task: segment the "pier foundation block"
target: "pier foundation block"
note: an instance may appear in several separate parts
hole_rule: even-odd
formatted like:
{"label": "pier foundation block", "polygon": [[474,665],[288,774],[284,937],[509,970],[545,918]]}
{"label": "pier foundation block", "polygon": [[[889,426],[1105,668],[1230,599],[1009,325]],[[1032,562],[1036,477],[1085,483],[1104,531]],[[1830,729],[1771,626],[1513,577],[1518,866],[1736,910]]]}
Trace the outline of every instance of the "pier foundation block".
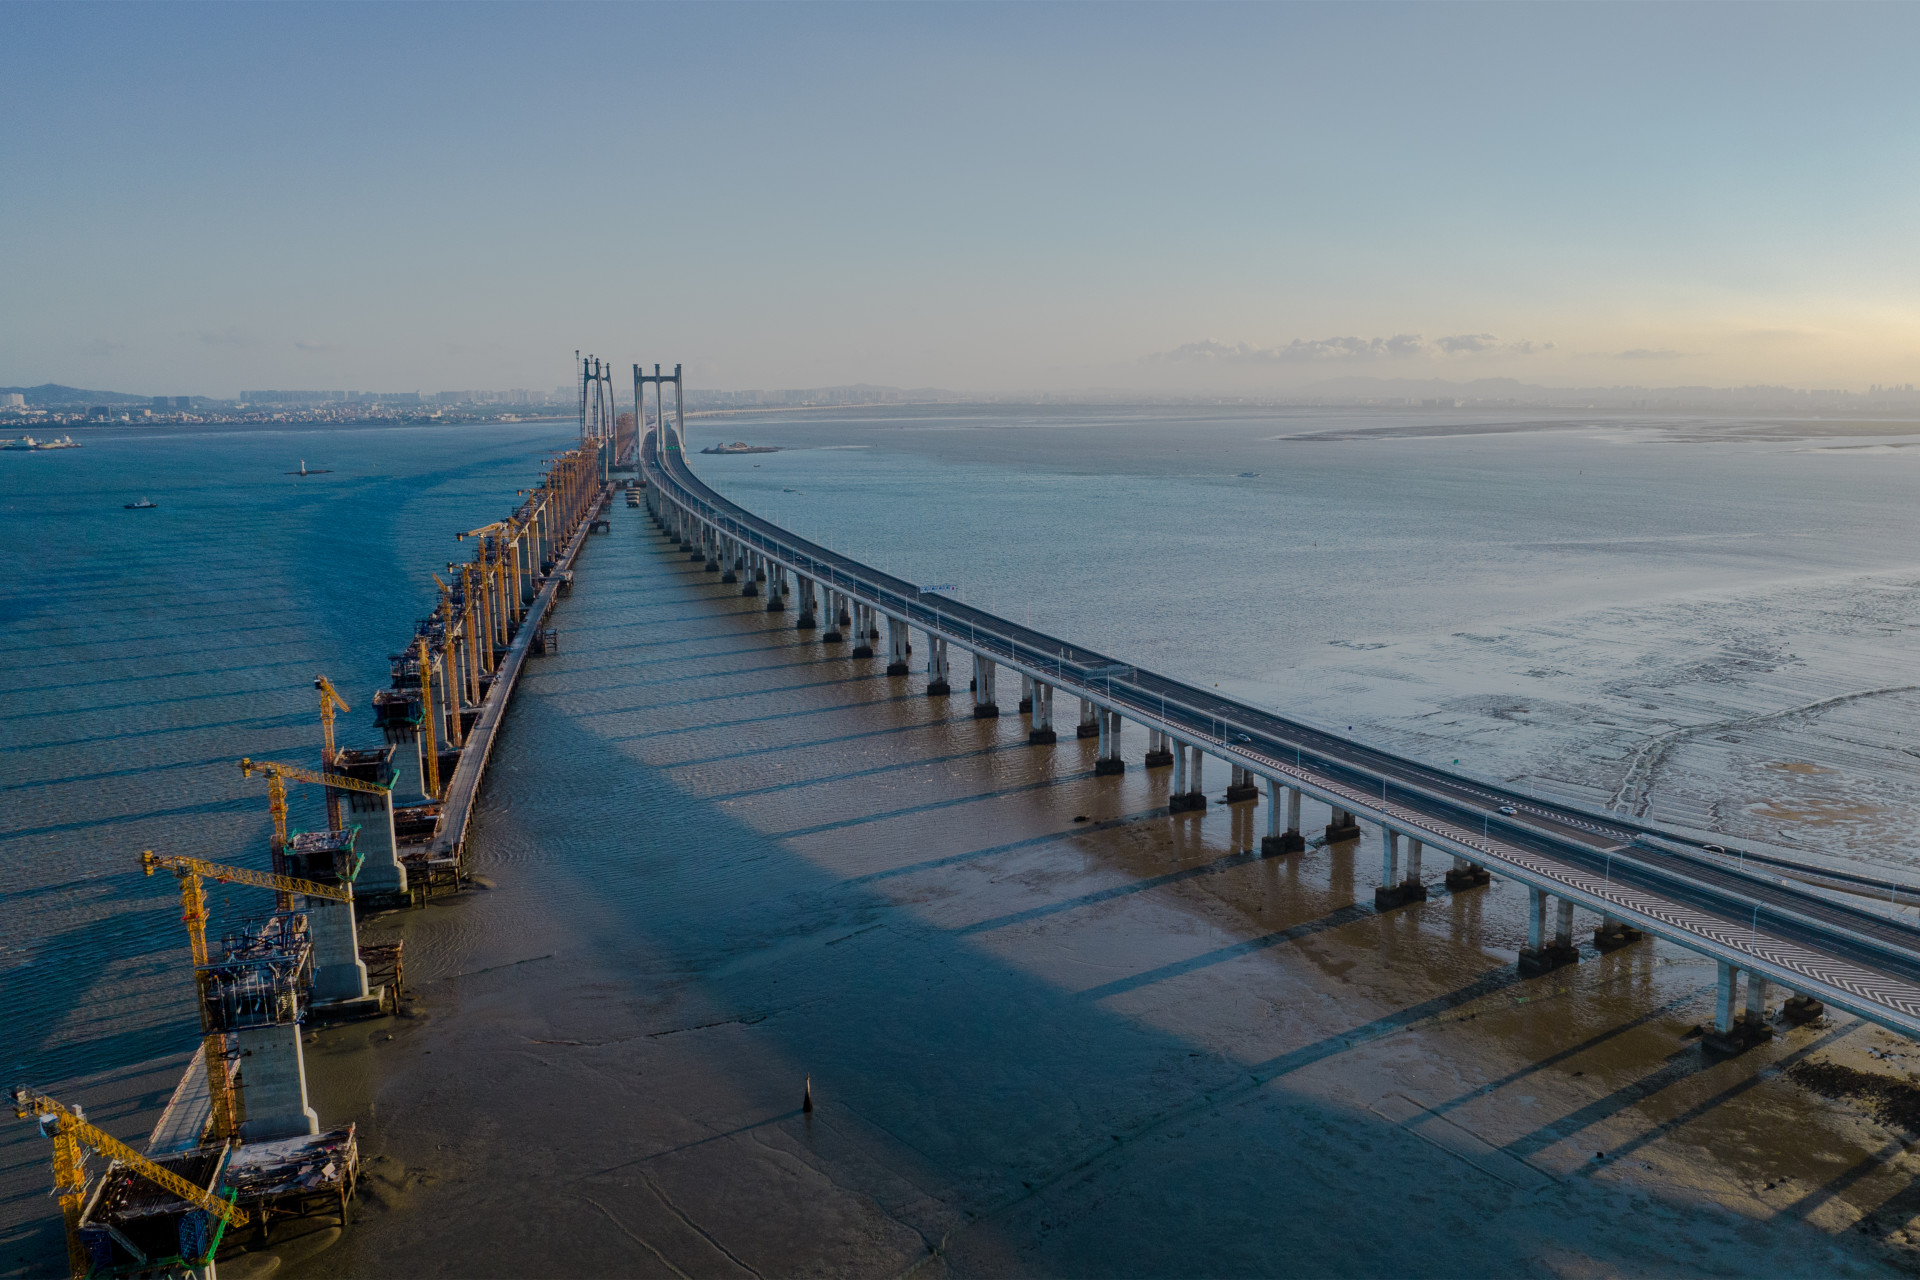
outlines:
{"label": "pier foundation block", "polygon": [[1345,823],[1330,822],[1325,829],[1325,842],[1330,845],[1360,840],[1361,832],[1358,823],[1348,819]]}
{"label": "pier foundation block", "polygon": [[1643,931],[1631,927],[1619,921],[1605,922],[1594,930],[1593,939],[1595,947],[1604,954],[1617,950],[1642,940],[1645,936]]}
{"label": "pier foundation block", "polygon": [[1490,872],[1483,867],[1469,865],[1464,867],[1457,867],[1447,870],[1445,877],[1445,885],[1449,892],[1457,893],[1488,885],[1491,880]]}
{"label": "pier foundation block", "polygon": [[1304,852],[1306,846],[1303,835],[1297,831],[1289,831],[1277,836],[1266,836],[1262,838],[1261,851],[1263,857],[1291,855]]}
{"label": "pier foundation block", "polygon": [[949,696],[952,692],[950,684],[947,680],[934,680],[929,682],[926,691],[927,696]]}
{"label": "pier foundation block", "polygon": [[1524,948],[1520,951],[1517,966],[1521,978],[1533,978],[1563,967],[1578,964],[1580,959],[1577,947],[1561,944],[1550,944],[1535,948]]}
{"label": "pier foundation block", "polygon": [[1030,745],[1054,744],[1057,740],[1057,732],[1052,728],[1031,729],[1028,739]]}
{"label": "pier foundation block", "polygon": [[1819,1018],[1825,1014],[1824,1003],[1810,996],[1802,995],[1793,995],[1786,1000],[1781,1011],[1783,1019],[1792,1025],[1802,1025]]}
{"label": "pier foundation block", "polygon": [[1425,885],[1418,881],[1409,880],[1396,885],[1389,886],[1383,885],[1376,888],[1374,904],[1377,911],[1386,911],[1415,902],[1428,900],[1429,893]]}
{"label": "pier foundation block", "polygon": [[1096,776],[1111,776],[1123,774],[1126,768],[1126,764],[1124,760],[1118,757],[1096,759],[1094,772]]}

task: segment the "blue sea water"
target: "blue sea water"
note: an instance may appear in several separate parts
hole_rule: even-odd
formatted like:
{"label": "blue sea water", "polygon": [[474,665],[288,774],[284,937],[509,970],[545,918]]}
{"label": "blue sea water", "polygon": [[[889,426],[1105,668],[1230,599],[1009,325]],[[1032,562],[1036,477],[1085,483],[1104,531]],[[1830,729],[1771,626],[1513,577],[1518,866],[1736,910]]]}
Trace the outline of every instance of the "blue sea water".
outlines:
{"label": "blue sea water", "polygon": [[[452,535],[500,517],[516,504],[515,491],[537,480],[542,454],[576,434],[571,422],[497,426],[129,430],[76,433],[81,450],[0,453],[0,541],[9,562],[0,589],[0,864],[0,1061],[7,1078],[45,1083],[181,1050],[198,1027],[185,974],[186,942],[172,876],[141,877],[135,863],[142,848],[264,866],[270,825],[263,782],[240,776],[242,755],[317,764],[319,732],[313,676],[326,673],[355,706],[339,723],[342,742],[372,742],[370,691],[388,683],[387,658],[435,601],[431,573],[465,554]],[[215,919],[272,905],[255,890],[223,890]],[[294,789],[294,826],[323,821],[318,797]],[[157,509],[124,510],[145,496]],[[325,475],[293,476],[302,462]]]}

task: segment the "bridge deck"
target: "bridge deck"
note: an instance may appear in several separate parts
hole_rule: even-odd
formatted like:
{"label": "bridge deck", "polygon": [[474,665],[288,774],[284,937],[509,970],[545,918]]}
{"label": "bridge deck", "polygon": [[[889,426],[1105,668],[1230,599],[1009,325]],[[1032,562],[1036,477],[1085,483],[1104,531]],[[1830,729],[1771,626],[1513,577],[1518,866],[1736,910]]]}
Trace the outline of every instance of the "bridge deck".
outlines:
{"label": "bridge deck", "polygon": [[[915,585],[803,539],[729,501],[705,485],[687,466],[678,441],[647,435],[642,465],[661,495],[782,565],[979,654],[1271,779],[1456,855],[1819,999],[1906,1035],[1920,1038],[1920,927],[1822,895],[1779,875],[1780,864],[1755,856],[1751,871],[1705,849],[1698,840],[1627,819],[1528,796],[1402,757],[1156,673],[962,603],[922,594]],[[1826,877],[1910,902],[1920,901],[1920,889],[1871,876]]]}

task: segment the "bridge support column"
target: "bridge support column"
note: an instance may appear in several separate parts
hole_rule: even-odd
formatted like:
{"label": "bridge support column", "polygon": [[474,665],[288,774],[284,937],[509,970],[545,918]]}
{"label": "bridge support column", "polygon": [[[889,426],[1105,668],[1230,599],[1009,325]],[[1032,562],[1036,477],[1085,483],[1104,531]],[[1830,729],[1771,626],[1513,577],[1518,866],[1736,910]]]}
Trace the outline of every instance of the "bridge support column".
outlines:
{"label": "bridge support column", "polygon": [[1492,877],[1486,868],[1473,863],[1468,859],[1455,855],[1452,861],[1452,866],[1446,874],[1445,883],[1449,892],[1456,893],[1488,885]]}
{"label": "bridge support column", "polygon": [[1226,800],[1229,804],[1256,801],[1258,797],[1258,790],[1250,770],[1236,764],[1231,766],[1231,778],[1230,785],[1226,793]]}
{"label": "bridge support column", "polygon": [[759,582],[766,582],[768,578],[767,565],[768,561],[765,555],[759,553],[755,558],[755,579]]}
{"label": "bridge support column", "polygon": [[1033,678],[1024,674],[1021,677],[1021,696],[1018,706],[1018,711],[1024,714],[1033,711],[1035,684]]}
{"label": "bridge support column", "polygon": [[1108,776],[1124,774],[1125,764],[1120,748],[1122,719],[1118,712],[1103,710],[1100,714],[1100,742],[1096,757],[1095,776]]}
{"label": "bridge support column", "polygon": [[889,661],[887,672],[888,676],[906,676],[909,672],[908,654],[909,648],[909,629],[907,623],[888,615],[887,630]]}
{"label": "bridge support column", "polygon": [[1421,880],[1420,861],[1421,843],[1408,839],[1404,869],[1402,865],[1401,834],[1383,826],[1383,869],[1382,882],[1375,895],[1375,910],[1386,911],[1416,901],[1425,901],[1429,895]]}
{"label": "bridge support column", "polygon": [[776,564],[772,569],[768,582],[768,599],[766,607],[767,612],[781,612],[787,608],[786,570]]}
{"label": "bridge support column", "polygon": [[1353,814],[1341,808],[1334,807],[1328,824],[1325,830],[1325,843],[1332,845],[1360,839],[1361,835],[1360,828]]}
{"label": "bridge support column", "polygon": [[816,628],[816,583],[812,578],[796,574],[796,581],[798,600],[798,613],[795,623],[795,630],[810,630]]}
{"label": "bridge support column", "polygon": [[[1306,844],[1298,829],[1299,791],[1285,787],[1275,779],[1268,779],[1268,830],[1262,841],[1261,850],[1263,856],[1278,856],[1302,852]],[[1286,796],[1286,809],[1283,817],[1282,796]]]}
{"label": "bridge support column", "polygon": [[1720,961],[1717,965],[1716,998],[1714,1028],[1702,1040],[1703,1050],[1714,1056],[1732,1056],[1771,1039],[1774,1032],[1766,1020],[1767,978],[1746,970],[1747,987],[1744,1011],[1738,1009],[1741,969]]}
{"label": "bridge support column", "polygon": [[696,520],[693,525],[691,542],[692,550],[688,557],[689,561],[703,561],[708,559],[706,547],[713,527],[704,521]]}
{"label": "bridge support column", "polygon": [[976,718],[993,718],[1001,714],[995,697],[994,682],[997,664],[982,655],[975,654],[973,658],[973,676],[974,699],[973,713]]}
{"label": "bridge support column", "polygon": [[1538,888],[1529,887],[1528,926],[1528,946],[1519,953],[1518,970],[1522,977],[1530,978],[1579,961],[1578,951],[1571,945],[1571,924],[1572,902],[1560,899],[1559,926],[1552,937],[1548,935],[1547,908],[1551,896]]}
{"label": "bridge support column", "polygon": [[928,684],[926,692],[928,696],[947,696],[951,693],[947,646],[944,638],[928,632]]}
{"label": "bridge support column", "polygon": [[853,606],[855,638],[851,656],[855,658],[870,658],[874,656],[873,639],[877,630],[874,625],[874,611],[870,606],[857,602]]}
{"label": "bridge support column", "polygon": [[1632,928],[1611,914],[1603,914],[1601,925],[1594,930],[1593,939],[1595,947],[1604,954],[1641,940],[1644,936],[1642,931]]}
{"label": "bridge support column", "polygon": [[742,577],[744,584],[741,591],[742,597],[756,597],[760,594],[758,582],[764,576],[758,567],[759,559],[757,552],[745,552]]}
{"label": "bridge support column", "polygon": [[723,552],[724,571],[720,580],[724,584],[736,584],[738,580],[738,570],[741,566],[738,543],[730,538],[725,540]]}
{"label": "bridge support column", "polygon": [[703,543],[706,558],[704,566],[704,572],[718,572],[720,568],[720,559],[722,552],[722,538],[717,528],[709,524]]}
{"label": "bridge support column", "polygon": [[1081,698],[1079,702],[1079,719],[1075,736],[1082,739],[1099,736],[1099,728],[1095,718],[1095,706],[1089,699]]}
{"label": "bridge support column", "polygon": [[822,643],[840,643],[844,637],[839,619],[841,615],[840,593],[832,589],[824,589],[824,610],[827,619],[825,631],[820,636]]}
{"label": "bridge support column", "polygon": [[1208,803],[1203,780],[1203,754],[1199,747],[1176,743],[1174,747],[1175,773],[1172,792],[1169,797],[1169,813],[1178,813],[1205,809]]}
{"label": "bridge support column", "polygon": [[1169,767],[1173,762],[1170,737],[1163,731],[1156,729],[1150,731],[1148,748],[1143,763],[1146,768]]}
{"label": "bridge support column", "polygon": [[1057,738],[1052,719],[1053,687],[1036,681],[1033,688],[1029,740],[1030,744],[1039,745],[1056,743]]}

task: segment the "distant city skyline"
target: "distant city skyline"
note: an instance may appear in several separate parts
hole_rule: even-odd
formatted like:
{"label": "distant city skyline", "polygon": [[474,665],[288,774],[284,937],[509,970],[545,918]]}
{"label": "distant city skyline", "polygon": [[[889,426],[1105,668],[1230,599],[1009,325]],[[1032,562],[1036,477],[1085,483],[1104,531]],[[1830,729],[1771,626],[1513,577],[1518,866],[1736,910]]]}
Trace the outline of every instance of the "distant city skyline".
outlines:
{"label": "distant city skyline", "polygon": [[1920,380],[1910,50],[1920,43],[1920,11],[1910,6],[1575,5],[338,7],[157,5],[0,7],[9,62],[0,173],[0,382],[234,396],[245,387],[547,387],[566,382],[574,349],[686,365],[700,386],[729,389],[883,384],[984,394],[1104,389],[1152,394],[1272,395],[1344,375],[1467,382],[1492,376],[1557,387],[1781,385],[1861,391]]}

